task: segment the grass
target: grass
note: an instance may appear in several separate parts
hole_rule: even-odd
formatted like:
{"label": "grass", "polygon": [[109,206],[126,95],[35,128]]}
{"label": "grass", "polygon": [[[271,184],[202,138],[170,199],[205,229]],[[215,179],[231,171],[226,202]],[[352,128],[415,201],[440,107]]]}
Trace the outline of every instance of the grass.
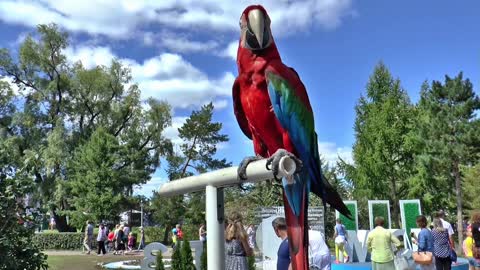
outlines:
{"label": "grass", "polygon": [[141,257],[123,256],[109,256],[99,257],[95,255],[71,255],[65,256],[53,255],[49,255],[47,260],[50,270],[97,270],[102,269],[96,265],[99,263],[104,263],[117,261],[130,260],[141,259]]}

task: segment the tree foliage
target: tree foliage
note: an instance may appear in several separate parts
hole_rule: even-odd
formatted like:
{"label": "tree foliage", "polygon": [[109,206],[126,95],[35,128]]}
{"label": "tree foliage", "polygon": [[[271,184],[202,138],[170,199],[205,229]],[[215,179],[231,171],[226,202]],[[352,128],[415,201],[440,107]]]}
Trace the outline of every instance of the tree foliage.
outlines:
{"label": "tree foliage", "polygon": [[407,181],[410,175],[413,164],[413,150],[410,136],[414,122],[414,113],[413,108],[406,93],[402,88],[398,79],[394,79],[384,64],[380,62],[376,67],[367,85],[366,96],[362,96],[356,105],[355,136],[356,140],[353,146],[353,153],[354,165],[344,166],[346,177],[353,181],[355,198],[364,198],[362,203],[366,204],[366,199],[386,199],[391,201],[393,222],[398,228],[399,220],[398,200],[406,195],[408,191]]}
{"label": "tree foliage", "polygon": [[[26,173],[35,179],[37,188],[31,196],[41,205],[45,206],[55,216],[57,227],[61,230],[68,230],[65,213],[72,214],[73,219],[79,222],[82,217],[78,212],[85,212],[98,219],[112,219],[122,210],[122,201],[115,196],[131,197],[134,186],[146,182],[159,165],[160,157],[172,151],[170,141],[163,137],[162,132],[171,122],[170,108],[168,104],[151,99],[147,101],[146,107],[140,99],[140,89],[131,80],[130,70],[114,59],[110,66],[98,66],[87,70],[80,61],[72,65],[63,52],[68,45],[68,35],[55,25],[38,25],[37,31],[40,39],[27,37],[20,47],[18,56],[13,55],[7,49],[0,49],[0,76],[5,76],[19,88],[19,93],[14,95],[16,100],[1,108],[2,118],[0,131],[7,140],[16,142],[15,151],[10,160],[10,166],[17,172],[20,164],[25,167]],[[92,202],[84,198],[93,198],[99,193],[113,188],[117,192],[112,198],[101,197]],[[110,213],[99,213],[98,205],[102,199],[106,204],[102,207],[113,209]],[[101,140],[108,143],[108,149],[99,149]],[[2,93],[0,101],[4,101],[9,92]],[[106,160],[103,164],[95,163],[101,158]],[[106,177],[106,179],[92,179],[96,177]],[[110,186],[101,186],[101,182]],[[90,172],[91,167],[97,170]],[[94,187],[100,188],[97,192]]]}
{"label": "tree foliage", "polygon": [[478,161],[480,150],[480,121],[475,113],[480,109],[480,100],[473,90],[471,82],[460,73],[455,78],[445,77],[445,82],[433,81],[430,86],[427,82],[422,86],[421,97],[418,106],[419,117],[418,126],[418,135],[421,147],[416,159],[416,165],[417,173],[411,182],[410,196],[419,196],[430,210],[444,209],[451,213],[456,209],[459,240],[461,244],[463,235],[462,233],[463,207],[466,202],[463,199],[462,184],[467,184],[462,173],[462,166],[471,167]]}
{"label": "tree foliage", "polygon": [[[211,103],[201,107],[199,110],[194,110],[184,123],[178,130],[181,143],[175,146],[176,151],[167,157],[168,166],[166,171],[170,181],[197,174],[230,166],[231,164],[224,159],[219,159],[215,157],[218,145],[228,141],[228,136],[221,133],[222,124],[212,120],[214,105]],[[189,224],[196,227],[205,222],[205,196],[204,192],[197,192],[183,196],[178,196],[170,198],[163,198],[154,193],[153,203],[154,207],[154,219],[165,227],[164,242],[167,242],[168,234],[170,230],[175,224],[180,223]]]}

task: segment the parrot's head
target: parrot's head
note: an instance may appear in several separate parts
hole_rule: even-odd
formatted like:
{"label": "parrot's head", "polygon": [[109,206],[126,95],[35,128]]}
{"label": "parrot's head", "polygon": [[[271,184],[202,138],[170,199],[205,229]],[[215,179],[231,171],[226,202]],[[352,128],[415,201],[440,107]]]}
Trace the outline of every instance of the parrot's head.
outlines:
{"label": "parrot's head", "polygon": [[270,46],[273,42],[273,38],[270,27],[271,22],[269,17],[264,7],[260,5],[251,5],[246,8],[241,15],[239,24],[241,29],[240,46],[253,52],[254,53],[262,51]]}

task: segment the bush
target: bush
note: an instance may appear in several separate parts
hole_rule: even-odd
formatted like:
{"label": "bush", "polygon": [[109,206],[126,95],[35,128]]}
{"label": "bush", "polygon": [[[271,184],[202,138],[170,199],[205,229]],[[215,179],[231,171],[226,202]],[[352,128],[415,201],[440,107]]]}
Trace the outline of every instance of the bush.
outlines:
{"label": "bush", "polygon": [[174,247],[173,253],[171,259],[171,270],[183,270],[182,259],[181,250],[180,252],[181,246],[180,242],[177,242],[177,245],[175,249]]}
{"label": "bush", "polygon": [[[147,243],[158,242],[162,242],[163,240],[164,232],[164,228],[162,227],[144,227],[145,241]],[[140,235],[140,233],[139,228],[134,228],[133,232],[138,232],[138,235]]]}
{"label": "bush", "polygon": [[185,270],[194,270],[196,269],[194,263],[193,264],[193,259],[191,247],[188,240],[186,239],[183,240],[181,247],[181,252],[183,268]]}
{"label": "bush", "polygon": [[161,251],[159,251],[156,257],[156,259],[155,270],[165,270],[165,267],[163,261],[163,256]]}
{"label": "bush", "polygon": [[[42,250],[75,250],[82,249],[84,237],[84,232],[74,233],[67,232],[61,233],[38,233],[34,235],[33,240],[34,245],[38,246]],[[96,241],[92,241],[92,245],[96,245]],[[96,236],[93,237],[96,239]]]}

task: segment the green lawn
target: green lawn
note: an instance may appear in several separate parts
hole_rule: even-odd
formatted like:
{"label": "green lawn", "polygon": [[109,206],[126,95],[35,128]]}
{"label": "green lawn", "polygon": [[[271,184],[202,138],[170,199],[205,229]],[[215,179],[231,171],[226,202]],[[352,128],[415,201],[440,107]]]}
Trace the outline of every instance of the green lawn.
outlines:
{"label": "green lawn", "polygon": [[52,270],[98,270],[102,268],[96,266],[98,263],[119,261],[128,260],[140,259],[142,257],[122,256],[111,256],[99,257],[95,255],[70,255],[66,256],[50,255],[48,258],[49,269]]}

